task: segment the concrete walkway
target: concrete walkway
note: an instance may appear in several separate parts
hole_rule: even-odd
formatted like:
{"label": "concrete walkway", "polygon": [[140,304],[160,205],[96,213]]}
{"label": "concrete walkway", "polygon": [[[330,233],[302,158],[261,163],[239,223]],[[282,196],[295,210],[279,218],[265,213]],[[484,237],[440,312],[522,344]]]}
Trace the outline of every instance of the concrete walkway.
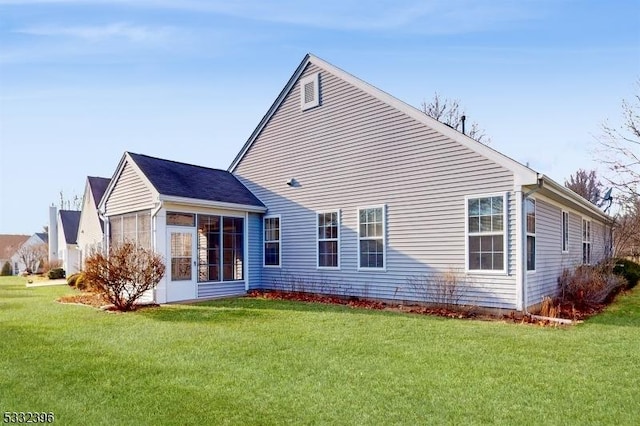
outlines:
{"label": "concrete walkway", "polygon": [[26,282],[26,287],[39,287],[48,286],[63,285],[67,285],[67,283],[66,279],[54,279],[56,280],[51,280],[39,281],[31,283]]}

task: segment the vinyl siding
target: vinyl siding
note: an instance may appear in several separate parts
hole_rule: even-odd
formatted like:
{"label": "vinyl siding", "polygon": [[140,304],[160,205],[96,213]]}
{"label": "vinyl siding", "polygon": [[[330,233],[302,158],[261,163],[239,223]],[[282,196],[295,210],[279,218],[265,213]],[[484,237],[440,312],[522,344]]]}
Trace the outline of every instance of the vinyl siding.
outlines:
{"label": "vinyl siding", "polygon": [[[300,107],[299,88],[296,84],[236,168],[235,174],[269,209],[268,214],[281,214],[282,244],[282,268],[263,268],[261,284],[267,288],[292,288],[384,299],[420,300],[408,281],[412,277],[455,269],[465,281],[461,303],[514,309],[516,303],[515,268],[515,201],[513,176],[511,172],[327,72],[310,65],[302,77],[320,70],[321,106],[303,112]],[[508,221],[508,269],[506,273],[465,274],[465,195],[479,196],[506,192],[509,210]],[[357,208],[386,205],[387,271],[359,271],[357,267]],[[316,266],[316,211],[341,210],[340,270],[318,270]],[[290,187],[285,183],[294,177],[300,186]]]}
{"label": "vinyl siding", "polygon": [[245,294],[245,281],[234,281],[231,282],[201,283],[197,285],[197,298],[211,298],[240,296]]}
{"label": "vinyl siding", "polygon": [[[545,296],[553,297],[558,294],[558,278],[564,269],[572,270],[582,263],[582,222],[583,216],[571,210],[563,209],[569,213],[569,249],[567,253],[562,253],[562,208],[542,197],[537,196],[536,201],[536,271],[527,273],[527,300],[529,305],[539,304]],[[592,220],[592,263],[597,263],[605,257],[605,231],[607,227],[602,223]]]}
{"label": "vinyl siding", "polygon": [[94,200],[93,195],[87,183],[85,191],[77,238],[77,244],[81,251],[81,262],[84,263],[84,259],[94,250],[101,246],[104,238],[97,209]]}
{"label": "vinyl siding", "polygon": [[105,203],[105,215],[110,216],[132,212],[136,211],[151,209],[154,205],[154,197],[152,192],[145,183],[143,179],[136,171],[132,165],[127,161],[124,165],[121,173],[118,177],[114,187]]}

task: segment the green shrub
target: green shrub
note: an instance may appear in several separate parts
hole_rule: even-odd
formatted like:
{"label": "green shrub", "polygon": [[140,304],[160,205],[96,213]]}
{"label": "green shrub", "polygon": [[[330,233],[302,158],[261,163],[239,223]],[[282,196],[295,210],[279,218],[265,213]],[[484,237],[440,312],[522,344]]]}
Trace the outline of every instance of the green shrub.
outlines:
{"label": "green shrub", "polygon": [[615,265],[613,271],[616,274],[622,276],[626,279],[628,289],[635,287],[640,279],[640,264],[634,262],[630,260],[622,258],[617,258],[619,259],[614,259]]}
{"label": "green shrub", "polygon": [[558,279],[558,283],[560,287],[561,293],[560,297],[562,302],[571,302],[578,306],[586,307],[601,304],[607,301],[619,291],[627,286],[624,278],[613,273],[611,263],[606,263],[598,265],[580,265],[573,271],[565,269],[562,274]]}
{"label": "green shrub", "polygon": [[11,265],[8,261],[4,263],[0,272],[0,276],[8,276],[12,275],[12,270]]}
{"label": "green shrub", "polygon": [[53,268],[55,269],[51,269],[48,273],[48,278],[53,280],[54,279],[61,279],[65,278],[65,273],[64,269],[60,268]]}
{"label": "green shrub", "polygon": [[78,277],[79,278],[81,274],[82,273],[75,273],[68,277],[67,276],[67,281],[68,285],[72,287],[76,287]]}

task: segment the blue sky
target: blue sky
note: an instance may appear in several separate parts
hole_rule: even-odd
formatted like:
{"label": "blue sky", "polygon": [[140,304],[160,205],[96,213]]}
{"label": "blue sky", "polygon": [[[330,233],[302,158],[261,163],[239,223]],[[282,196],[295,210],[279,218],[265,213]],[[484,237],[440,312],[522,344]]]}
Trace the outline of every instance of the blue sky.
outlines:
{"label": "blue sky", "polygon": [[77,0],[0,0],[0,233],[34,233],[47,223],[47,205],[58,202],[60,190],[69,198],[82,193],[87,175],[110,177],[125,150],[185,162],[226,169],[307,52],[312,53],[416,107],[437,92],[444,97],[460,99],[470,120],[478,122],[491,138],[492,147],[561,182],[578,168],[596,168],[596,138],[604,121],[618,125],[622,98],[630,98],[640,74],[640,5],[639,1],[505,0],[342,1],[273,1],[135,0],[123,1]]}

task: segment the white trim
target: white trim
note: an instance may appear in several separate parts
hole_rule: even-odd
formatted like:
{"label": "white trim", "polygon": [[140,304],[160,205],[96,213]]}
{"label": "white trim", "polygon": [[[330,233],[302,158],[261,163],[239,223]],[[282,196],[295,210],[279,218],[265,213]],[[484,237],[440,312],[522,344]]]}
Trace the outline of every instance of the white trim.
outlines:
{"label": "white trim", "polygon": [[516,310],[521,311],[524,309],[525,299],[524,301],[525,293],[526,274],[524,272],[524,257],[525,249],[524,244],[522,220],[523,214],[523,191],[516,191],[515,194],[515,254],[516,294]]}
{"label": "white trim", "polygon": [[[370,205],[361,207],[357,207],[356,211],[357,217],[357,271],[383,272],[386,272],[387,268],[387,236],[386,238],[387,230],[387,217],[386,204],[379,205]],[[383,268],[373,267],[362,267],[360,264],[360,243],[361,239],[360,232],[360,211],[363,210],[377,209],[382,208],[382,233],[383,255]]]}
{"label": "white trim", "polygon": [[126,164],[130,164],[136,174],[142,181],[145,186],[150,192],[152,195],[152,199],[156,200],[159,199],[160,194],[155,188],[130,155],[128,151],[125,151],[106,189],[101,200],[100,201],[98,207],[99,212],[107,213],[105,210],[106,204],[119,180],[118,178],[122,173]]}
{"label": "white trim", "polygon": [[[341,233],[341,209],[336,209],[334,210],[321,210],[315,212],[316,218],[315,235],[316,233],[316,269],[321,270],[341,270]],[[319,214],[332,214],[335,213],[337,218],[337,239],[320,239],[318,234],[319,226]],[[320,266],[319,263],[319,245],[320,241],[337,241],[337,266]]]}
{"label": "white trim", "polygon": [[250,272],[249,263],[250,259],[249,254],[249,212],[245,212],[244,225],[244,255],[243,253],[244,259],[244,265],[245,269],[244,274],[245,288],[245,292],[247,292],[250,286],[249,281]]}
{"label": "white trim", "polygon": [[[320,105],[319,72],[317,72],[299,80],[300,99],[302,112]],[[309,84],[313,84],[313,100],[306,102],[306,86]]]}
{"label": "white trim", "polygon": [[[490,275],[508,275],[509,244],[508,246],[509,225],[508,219],[509,201],[508,192],[499,192],[495,193],[474,195],[466,195],[464,199],[465,204],[464,211],[465,259],[465,273],[469,274]],[[469,212],[468,208],[469,204],[469,200],[473,199],[490,198],[493,197],[503,197],[503,228],[502,232],[503,238],[503,269],[498,270],[469,269]],[[499,235],[498,232],[484,234],[487,235]]]}
{"label": "white trim", "polygon": [[[263,268],[282,268],[282,219],[280,213],[276,215],[268,215],[263,217],[262,238]],[[271,240],[268,242],[273,242],[277,241],[279,245],[278,247],[279,251],[278,256],[279,263],[276,265],[266,265],[265,260],[265,256],[266,254],[265,249],[265,245],[267,241],[265,240],[266,230],[266,219],[272,219],[277,217],[278,221],[278,240]]]}
{"label": "white trim", "polygon": [[[561,253],[566,254],[570,252],[570,211],[563,209],[561,211]],[[566,226],[567,230],[566,237],[566,248],[565,245],[565,214],[566,216]]]}
{"label": "white trim", "polygon": [[[582,241],[580,254],[581,253],[582,264],[591,265],[592,253],[592,240],[591,236],[592,232],[591,219],[586,217],[582,216],[581,227],[581,241]],[[588,244],[588,257],[585,263],[584,248],[584,244]],[[584,228],[586,224],[586,229]]]}
{"label": "white trim", "polygon": [[526,247],[526,259],[527,263],[526,263],[525,267],[527,274],[535,274],[537,265],[537,244],[536,231],[538,226],[537,221],[537,203],[535,198],[531,197],[527,197],[524,202],[526,203],[530,201],[533,202],[534,213],[534,232],[530,232],[528,228],[528,220],[527,211],[526,207],[524,213],[525,221],[524,226],[525,230],[525,234],[528,241],[528,237],[534,237],[534,269],[529,270],[528,265],[528,246],[527,241],[525,241]]}
{"label": "white trim", "polygon": [[259,206],[222,202],[216,201],[202,200],[190,198],[174,196],[159,195],[159,201],[169,202],[191,206],[211,208],[216,208],[246,212],[265,213],[268,208]]}

